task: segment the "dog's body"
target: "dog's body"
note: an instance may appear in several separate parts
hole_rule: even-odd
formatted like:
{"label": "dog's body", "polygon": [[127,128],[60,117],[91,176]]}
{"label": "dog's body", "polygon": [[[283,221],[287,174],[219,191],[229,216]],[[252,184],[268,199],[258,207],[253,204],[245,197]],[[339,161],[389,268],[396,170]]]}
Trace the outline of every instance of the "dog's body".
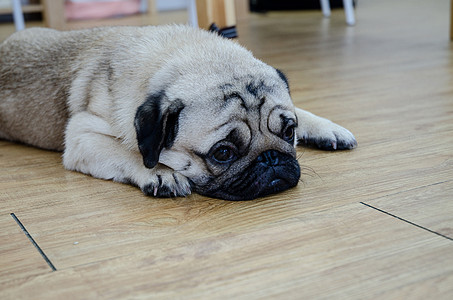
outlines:
{"label": "dog's body", "polygon": [[158,196],[184,196],[194,190],[202,194],[232,200],[251,199],[287,189],[297,184],[300,174],[295,154],[296,136],[305,143],[328,149],[350,149],[357,145],[353,135],[345,129],[329,121],[294,107],[290,98],[287,78],[279,71],[254,58],[251,53],[235,43],[204,31],[182,26],[164,26],[160,27],[111,27],[77,31],[61,32],[49,29],[30,29],[13,35],[0,45],[0,138],[17,141],[47,149],[64,151],[63,162],[65,167],[101,178],[138,185],[146,194]]}

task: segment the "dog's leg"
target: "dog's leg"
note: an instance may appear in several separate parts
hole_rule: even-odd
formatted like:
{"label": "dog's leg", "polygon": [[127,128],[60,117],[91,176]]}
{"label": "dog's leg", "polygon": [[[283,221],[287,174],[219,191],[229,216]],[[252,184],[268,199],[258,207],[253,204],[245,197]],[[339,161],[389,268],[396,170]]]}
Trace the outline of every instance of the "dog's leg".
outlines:
{"label": "dog's leg", "polygon": [[63,156],[63,163],[65,168],[88,174],[98,178],[137,185],[145,194],[160,197],[183,196],[190,194],[190,183],[186,177],[163,165],[159,164],[155,167],[151,169],[146,168],[143,164],[142,156],[138,150],[129,150],[114,136],[108,123],[101,118],[93,115],[87,112],[81,112],[71,117],[67,126],[65,140],[65,150]]}
{"label": "dog's leg", "polygon": [[299,145],[306,145],[313,146],[325,150],[331,150],[352,149],[357,146],[357,141],[351,132],[344,128],[324,118],[322,118],[311,113],[298,108],[296,108],[296,113],[298,120],[298,126],[296,133]]}

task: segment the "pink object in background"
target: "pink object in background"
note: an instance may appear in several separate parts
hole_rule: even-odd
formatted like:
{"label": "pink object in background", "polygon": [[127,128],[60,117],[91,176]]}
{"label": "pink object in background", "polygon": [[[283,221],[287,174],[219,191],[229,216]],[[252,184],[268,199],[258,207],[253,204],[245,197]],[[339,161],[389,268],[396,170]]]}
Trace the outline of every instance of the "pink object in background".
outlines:
{"label": "pink object in background", "polygon": [[98,19],[112,17],[122,16],[127,15],[136,14],[140,12],[140,0],[93,0],[89,1],[85,0],[76,0],[72,1],[68,0],[70,1],[65,1],[65,13],[66,19],[70,20],[85,19]]}

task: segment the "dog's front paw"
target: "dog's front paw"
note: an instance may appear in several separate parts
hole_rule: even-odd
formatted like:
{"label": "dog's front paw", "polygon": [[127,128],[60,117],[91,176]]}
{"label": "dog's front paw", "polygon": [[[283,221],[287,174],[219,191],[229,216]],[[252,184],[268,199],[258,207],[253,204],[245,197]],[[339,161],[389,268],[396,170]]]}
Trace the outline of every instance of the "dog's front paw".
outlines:
{"label": "dog's front paw", "polygon": [[189,180],[184,176],[177,173],[171,169],[161,165],[157,165],[157,166],[150,170],[152,174],[144,184],[140,186],[143,193],[148,196],[160,197],[164,198],[171,197],[186,196],[191,194],[191,188]]}
{"label": "dog's front paw", "polygon": [[353,134],[348,130],[328,120],[324,119],[318,126],[303,130],[298,131],[298,145],[306,145],[316,147],[323,150],[347,150],[355,148],[357,146],[357,142]]}

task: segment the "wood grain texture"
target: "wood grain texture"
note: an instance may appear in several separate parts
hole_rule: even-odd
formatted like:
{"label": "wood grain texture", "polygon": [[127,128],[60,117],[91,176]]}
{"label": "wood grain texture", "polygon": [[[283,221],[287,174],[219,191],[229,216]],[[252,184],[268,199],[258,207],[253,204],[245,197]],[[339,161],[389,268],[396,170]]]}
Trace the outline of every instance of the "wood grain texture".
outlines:
{"label": "wood grain texture", "polygon": [[0,238],[0,291],[6,290],[8,288],[13,288],[13,290],[27,281],[41,274],[46,274],[51,272],[51,270],[39,253],[29,241],[18,225],[11,216],[10,214],[2,214],[0,216],[0,229],[1,227]]}
{"label": "wood grain texture", "polygon": [[64,1],[56,0],[58,1],[52,0],[40,0],[44,8],[43,11],[43,16],[45,20],[46,26],[56,29],[61,30],[67,29],[66,28],[65,12],[64,5]]}
{"label": "wood grain texture", "polygon": [[[453,123],[453,50],[447,34],[449,26],[449,1],[392,0],[361,0],[356,11],[357,23],[356,27],[345,27],[343,11],[333,11],[331,19],[324,19],[319,11],[253,14],[238,23],[239,42],[254,52],[257,57],[284,71],[289,76],[292,95],[296,105],[344,125],[356,135],[360,146],[353,151],[325,152],[304,148],[298,148],[298,157],[303,173],[300,184],[295,188],[280,194],[247,202],[231,202],[207,198],[194,194],[186,198],[156,199],[146,197],[136,188],[63,170],[61,154],[0,141],[0,299],[33,298],[37,295],[50,299],[91,299],[95,298],[166,299],[451,299],[453,294]],[[121,25],[154,24],[184,20],[184,12],[127,18],[114,21]],[[58,270],[53,273],[11,217],[14,212]],[[69,23],[72,28],[106,25],[108,20],[99,22]],[[11,25],[0,25],[0,38],[7,37]]]}
{"label": "wood grain texture", "polygon": [[199,28],[209,29],[212,23],[216,23],[216,25],[220,28],[228,27],[236,25],[236,21],[235,0],[197,0],[196,3],[197,8],[198,24]]}

